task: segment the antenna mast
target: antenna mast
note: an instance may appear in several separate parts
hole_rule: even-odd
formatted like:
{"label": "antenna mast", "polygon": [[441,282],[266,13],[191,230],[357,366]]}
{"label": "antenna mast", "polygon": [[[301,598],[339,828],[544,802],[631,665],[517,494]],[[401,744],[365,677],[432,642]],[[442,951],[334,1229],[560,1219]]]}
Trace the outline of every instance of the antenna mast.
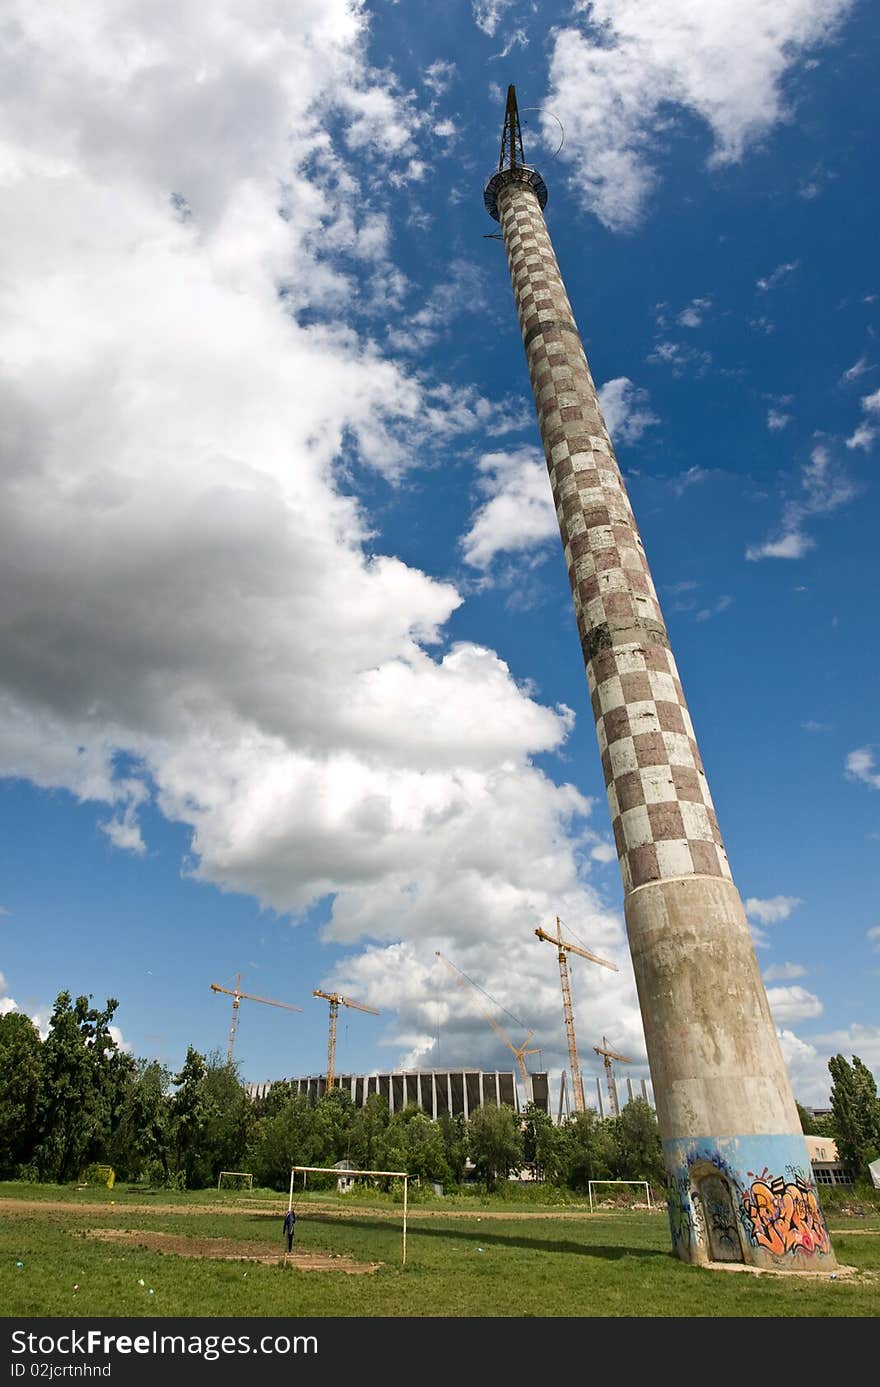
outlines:
{"label": "antenna mast", "polygon": [[[515,169],[517,164],[525,165],[525,161],[515,87],[511,84],[508,88],[507,99],[499,162],[499,172],[505,168],[505,160],[507,160],[507,167],[511,170]],[[517,150],[519,156],[517,161]]]}
{"label": "antenna mast", "polygon": [[498,170],[490,178],[484,190],[484,205],[488,213],[498,222],[499,218],[497,198],[501,189],[512,181],[526,184],[532,188],[542,210],[547,203],[547,189],[543,177],[525,161],[520,122],[515,87],[511,84],[508,88]]}

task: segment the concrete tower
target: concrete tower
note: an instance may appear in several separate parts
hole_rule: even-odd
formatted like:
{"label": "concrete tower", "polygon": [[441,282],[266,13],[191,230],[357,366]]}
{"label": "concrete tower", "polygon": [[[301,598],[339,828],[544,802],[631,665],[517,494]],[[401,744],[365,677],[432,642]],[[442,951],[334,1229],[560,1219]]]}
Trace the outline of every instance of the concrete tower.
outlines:
{"label": "concrete tower", "polygon": [[543,216],[548,191],[539,173],[525,163],[514,87],[509,87],[499,166],[483,191],[486,210],[501,226],[575,608],[624,890],[624,908],[667,1171],[673,1246],[684,1260],[704,1265],[735,1261],[762,1267],[826,1271],[837,1265],[818,1202],[808,1154],[741,900],[733,881],[673,654],[639,534]]}

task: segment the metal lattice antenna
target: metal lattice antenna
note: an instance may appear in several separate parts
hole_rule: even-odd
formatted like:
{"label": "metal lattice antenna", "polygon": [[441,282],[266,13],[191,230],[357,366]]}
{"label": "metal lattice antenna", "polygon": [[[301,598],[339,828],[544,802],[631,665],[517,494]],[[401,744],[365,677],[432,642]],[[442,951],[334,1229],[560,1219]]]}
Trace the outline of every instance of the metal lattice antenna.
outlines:
{"label": "metal lattice antenna", "polygon": [[508,89],[504,125],[502,135],[501,149],[498,167],[500,171],[507,167],[513,170],[518,163],[524,166],[525,162],[520,122],[515,89],[515,85],[510,85]]}
{"label": "metal lattice antenna", "polygon": [[495,220],[499,220],[497,200],[498,193],[505,184],[511,181],[528,184],[535,193],[542,210],[547,203],[547,188],[541,175],[525,161],[515,87],[511,84],[508,89],[498,169],[489,179],[484,190],[484,204],[487,211]]}

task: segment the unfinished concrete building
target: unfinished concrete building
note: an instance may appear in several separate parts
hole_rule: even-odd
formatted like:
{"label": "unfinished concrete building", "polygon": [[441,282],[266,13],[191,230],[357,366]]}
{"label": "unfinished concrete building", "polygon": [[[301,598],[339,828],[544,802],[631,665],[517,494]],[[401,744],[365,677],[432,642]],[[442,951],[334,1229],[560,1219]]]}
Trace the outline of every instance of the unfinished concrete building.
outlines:
{"label": "unfinished concrete building", "polygon": [[[469,1117],[479,1107],[489,1104],[512,1106],[519,1113],[524,1105],[514,1072],[463,1068],[398,1071],[361,1075],[343,1074],[336,1077],[334,1086],[349,1094],[354,1107],[365,1107],[370,1094],[378,1094],[387,1102],[390,1113],[399,1112],[409,1106],[417,1106],[434,1120],[445,1115]],[[326,1075],[311,1075],[283,1080],[294,1092],[307,1095],[314,1102],[326,1093]],[[524,1102],[532,1102],[543,1111],[548,1111],[549,1093],[548,1074],[530,1072]],[[252,1097],[261,1097],[270,1089],[271,1083],[248,1086]]]}

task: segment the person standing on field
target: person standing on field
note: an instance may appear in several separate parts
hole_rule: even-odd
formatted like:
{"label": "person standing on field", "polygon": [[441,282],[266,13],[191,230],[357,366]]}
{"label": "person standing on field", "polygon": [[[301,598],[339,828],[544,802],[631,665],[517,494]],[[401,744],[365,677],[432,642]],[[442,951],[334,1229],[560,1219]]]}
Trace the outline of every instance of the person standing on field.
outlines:
{"label": "person standing on field", "polygon": [[296,1216],[294,1211],[291,1207],[285,1215],[283,1222],[283,1230],[287,1237],[287,1251],[291,1253],[294,1239]]}

